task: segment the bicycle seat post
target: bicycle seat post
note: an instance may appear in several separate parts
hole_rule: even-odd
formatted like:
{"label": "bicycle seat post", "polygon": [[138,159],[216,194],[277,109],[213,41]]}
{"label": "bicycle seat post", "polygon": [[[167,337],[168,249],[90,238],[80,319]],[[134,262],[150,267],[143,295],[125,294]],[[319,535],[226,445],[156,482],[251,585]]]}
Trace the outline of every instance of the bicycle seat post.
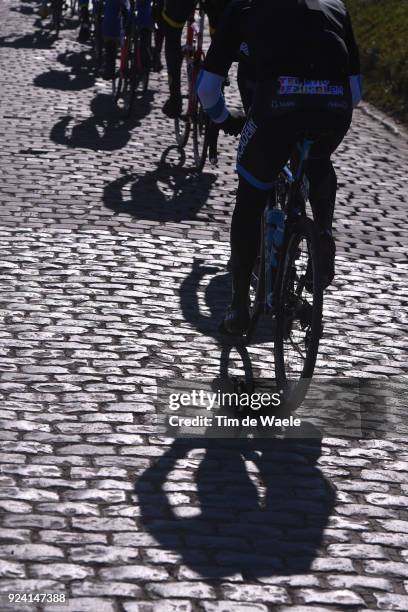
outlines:
{"label": "bicycle seat post", "polygon": [[297,170],[296,180],[300,180],[303,170],[305,161],[308,159],[312,145],[313,145],[314,141],[304,137],[303,140],[298,143],[297,147],[300,152],[300,157]]}

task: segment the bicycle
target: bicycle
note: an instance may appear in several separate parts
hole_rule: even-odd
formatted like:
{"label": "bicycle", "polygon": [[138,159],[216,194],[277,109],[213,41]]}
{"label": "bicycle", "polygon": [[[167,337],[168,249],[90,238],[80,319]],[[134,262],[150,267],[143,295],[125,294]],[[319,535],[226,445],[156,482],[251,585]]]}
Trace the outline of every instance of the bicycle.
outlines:
{"label": "bicycle", "polygon": [[64,11],[70,13],[71,17],[73,17],[76,11],[76,4],[77,0],[51,0],[51,15],[50,28],[55,31],[56,37],[60,36],[59,35],[63,20]]}
{"label": "bicycle", "polygon": [[186,42],[182,49],[183,57],[181,75],[182,112],[180,117],[175,118],[175,128],[176,142],[180,148],[184,148],[188,142],[191,130],[193,131],[193,149],[195,170],[201,171],[205,165],[209,144],[209,128],[210,122],[201,104],[196,91],[197,80],[205,57],[203,47],[205,12],[201,0],[197,9],[192,12],[187,22],[187,29]]}
{"label": "bicycle", "polygon": [[263,318],[272,337],[274,346],[275,378],[285,406],[292,408],[298,406],[304,398],[314,371],[322,329],[323,292],[319,253],[319,236],[314,221],[307,217],[308,182],[304,172],[304,167],[314,141],[322,135],[315,132],[304,132],[298,145],[300,152],[298,161],[289,163],[280,174],[269,196],[262,221],[260,252],[252,276],[251,289],[250,324],[245,337],[246,344],[251,344]]}
{"label": "bicycle", "polygon": [[138,92],[142,97],[147,91],[149,82],[151,66],[151,31],[140,27],[137,22],[135,0],[130,0],[129,5],[122,3],[121,14],[121,36],[119,68],[112,81],[112,95],[118,107],[123,109],[127,118],[131,115]]}

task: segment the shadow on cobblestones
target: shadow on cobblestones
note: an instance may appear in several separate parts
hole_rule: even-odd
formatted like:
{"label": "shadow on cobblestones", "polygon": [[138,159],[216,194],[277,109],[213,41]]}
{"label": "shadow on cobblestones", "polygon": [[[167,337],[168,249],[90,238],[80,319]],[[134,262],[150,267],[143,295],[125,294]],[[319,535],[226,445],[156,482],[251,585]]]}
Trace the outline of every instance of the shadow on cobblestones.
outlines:
{"label": "shadow on cobblestones", "polygon": [[149,98],[137,107],[138,113],[133,115],[130,120],[124,121],[111,96],[106,94],[97,94],[91,102],[91,108],[92,116],[80,122],[73,125],[74,117],[68,115],[63,117],[55,124],[50,133],[51,140],[57,144],[73,148],[83,148],[98,151],[113,151],[124,148],[131,138],[131,130],[140,124],[141,119],[150,112],[152,96],[149,92]]}
{"label": "shadow on cobblestones", "polygon": [[14,12],[18,12],[25,15],[33,15],[37,13],[39,5],[39,3],[35,3],[35,7],[26,4],[20,3],[21,4],[17,7],[12,7],[11,6],[10,11]]}
{"label": "shadow on cobblestones", "polygon": [[[335,504],[335,493],[315,465],[321,454],[321,440],[209,440],[205,438],[197,441],[178,439],[155,464],[145,471],[136,484],[136,491],[141,508],[141,518],[144,526],[163,548],[176,552],[185,578],[190,571],[208,580],[240,575],[247,579],[309,572],[321,544],[324,531]],[[190,492],[190,505],[172,506],[166,494],[176,490]],[[157,508],[163,509],[164,519],[157,519]],[[192,493],[196,487],[197,495]]]}
{"label": "shadow on cobblestones", "polygon": [[[210,190],[216,179],[213,174],[205,173],[198,175],[189,168],[184,166],[185,159],[184,152],[180,153],[176,146],[170,146],[163,154],[156,169],[141,175],[137,173],[128,173],[124,170],[122,176],[109,184],[104,188],[103,202],[107,208],[117,213],[125,212],[135,218],[162,222],[189,220],[196,219],[197,214],[203,206],[207,202]],[[179,157],[176,161],[169,155],[175,151]],[[124,192],[130,192],[130,196],[125,201]]]}
{"label": "shadow on cobblestones", "polygon": [[4,47],[18,49],[48,49],[52,47],[55,41],[55,34],[47,30],[40,29],[13,40],[7,40],[11,38],[11,35],[0,37],[0,47]]}
{"label": "shadow on cobblestones", "polygon": [[78,53],[65,52],[59,55],[57,59],[62,64],[71,68],[70,72],[59,70],[52,70],[37,76],[34,80],[34,86],[50,89],[55,89],[65,91],[78,91],[92,87],[95,82],[95,75],[93,71],[94,65],[92,58],[88,52],[84,51]]}
{"label": "shadow on cobblestones", "polygon": [[[202,261],[195,259],[191,271],[185,278],[180,287],[180,304],[184,319],[202,334],[211,336],[219,339],[222,344],[224,339],[218,331],[222,318],[231,296],[231,277],[229,273],[222,273],[223,270],[214,266],[208,266]],[[207,284],[205,292],[205,302],[208,308],[209,314],[204,314],[200,311],[199,300],[199,292],[201,283],[207,275],[213,275],[211,281]],[[215,276],[216,271],[221,273]]]}

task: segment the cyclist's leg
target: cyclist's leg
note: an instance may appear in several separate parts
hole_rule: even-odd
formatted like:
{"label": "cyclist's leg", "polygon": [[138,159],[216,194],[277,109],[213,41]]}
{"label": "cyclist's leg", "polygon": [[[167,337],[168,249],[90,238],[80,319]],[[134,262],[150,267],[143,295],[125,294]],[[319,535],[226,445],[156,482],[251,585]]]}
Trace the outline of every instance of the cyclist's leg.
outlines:
{"label": "cyclist's leg", "polygon": [[89,39],[90,35],[90,29],[89,6],[89,0],[78,0],[78,11],[79,15],[80,27],[78,35],[78,42],[85,42]]}
{"label": "cyclist's leg", "polygon": [[236,199],[236,203],[232,218],[230,239],[231,243],[231,269],[233,277],[233,287],[231,308],[235,310],[246,311],[251,273],[258,253],[261,220],[268,196],[268,191],[258,189],[240,175]]}
{"label": "cyclist's leg", "polygon": [[165,52],[169,83],[170,96],[163,107],[163,112],[168,116],[172,118],[176,117],[180,115],[182,106],[181,101],[181,76],[182,54],[181,42],[182,32],[185,23],[194,8],[195,0],[165,0],[162,14],[165,28]]}
{"label": "cyclist's leg", "polygon": [[163,66],[161,60],[161,54],[165,35],[164,28],[164,21],[162,15],[163,8],[164,4],[164,0],[154,0],[153,7],[153,18],[155,25],[154,36],[155,40],[154,43],[153,66],[152,70],[159,72],[162,70]]}
{"label": "cyclist's leg", "polygon": [[216,2],[211,3],[205,3],[204,8],[207,14],[209,22],[210,32],[211,37],[213,37],[215,33],[222,14],[225,9],[225,7],[222,2],[221,5]]}
{"label": "cyclist's leg", "polygon": [[238,89],[239,89],[241,99],[246,115],[248,115],[252,102],[254,96],[255,82],[250,79],[250,72],[247,66],[241,61],[238,65],[237,78]]}
{"label": "cyclist's leg", "polygon": [[291,130],[290,116],[264,119],[250,116],[242,133],[237,155],[237,170],[240,178],[231,228],[231,265],[233,290],[231,303],[224,320],[224,328],[231,333],[243,333],[249,322],[248,299],[251,274],[258,253],[261,221],[268,195],[276,177],[286,162],[292,149],[294,136]]}
{"label": "cyclist's leg", "polygon": [[102,33],[104,41],[105,59],[103,73],[103,78],[107,80],[113,79],[115,75],[115,70],[116,58],[120,35],[120,18],[121,0],[105,0],[104,13],[102,27]]}
{"label": "cyclist's leg", "polygon": [[332,282],[335,272],[334,266],[335,262],[335,245],[332,233],[332,229],[337,189],[337,176],[330,157],[334,151],[338,148],[349,128],[351,120],[351,109],[344,113],[319,113],[317,128],[332,129],[332,135],[325,137],[313,146],[310,158],[306,163],[305,170],[310,184],[309,197],[314,219],[320,234],[321,258],[323,270],[323,283],[325,288]]}
{"label": "cyclist's leg", "polygon": [[149,72],[151,65],[151,35],[154,23],[153,18],[152,5],[151,0],[137,0],[136,6],[137,12],[136,22],[141,31],[142,55],[143,69]]}

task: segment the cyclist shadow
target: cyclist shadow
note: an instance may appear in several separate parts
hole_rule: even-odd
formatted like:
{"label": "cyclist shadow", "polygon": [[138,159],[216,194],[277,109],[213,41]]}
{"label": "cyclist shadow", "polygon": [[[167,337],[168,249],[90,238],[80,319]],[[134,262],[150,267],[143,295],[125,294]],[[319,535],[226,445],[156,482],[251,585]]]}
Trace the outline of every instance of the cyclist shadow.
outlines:
{"label": "cyclist shadow", "polygon": [[[126,170],[122,170],[123,175],[105,187],[103,198],[104,205],[116,213],[126,213],[137,219],[151,220],[164,222],[169,221],[179,221],[191,219],[196,219],[198,212],[206,202],[212,186],[216,179],[214,175],[205,172],[199,175],[189,168],[184,166],[185,154],[175,146],[170,146],[163,153],[156,169],[141,175],[137,173],[127,174]],[[124,195],[125,191],[130,189],[130,197],[125,200]],[[174,152],[178,155],[178,159],[170,158],[170,154]]]}
{"label": "cyclist shadow", "polygon": [[[201,260],[195,257],[190,273],[186,276],[181,285],[179,291],[181,308],[184,319],[193,326],[201,333],[205,335],[209,335],[219,340],[221,344],[229,343],[228,337],[219,333],[218,329],[227,305],[228,305],[231,295],[231,274],[215,266],[208,266]],[[206,285],[205,296],[205,303],[207,307],[207,314],[203,314],[200,309],[199,298],[200,285],[207,275],[213,275],[211,281]],[[214,276],[217,271],[221,273]]]}
{"label": "cyclist shadow", "polygon": [[[176,439],[164,455],[140,476],[135,486],[143,526],[163,548],[174,552],[184,578],[191,579],[192,573],[210,581],[238,575],[247,579],[308,573],[321,545],[324,532],[335,504],[335,493],[316,465],[321,453],[321,439],[225,440],[203,438],[195,440]],[[184,499],[169,500],[173,492]]]}
{"label": "cyclist shadow", "polygon": [[20,2],[20,5],[15,7],[10,7],[10,11],[14,12],[18,12],[25,15],[32,15],[37,13],[39,8],[40,4],[36,2],[33,7],[30,3],[25,2],[27,3]]}
{"label": "cyclist shadow", "polygon": [[51,70],[38,76],[34,80],[34,85],[42,88],[69,91],[78,91],[92,87],[95,83],[94,62],[89,52],[83,51],[79,53],[74,53],[67,51],[58,55],[57,60],[62,64],[70,68],[70,72],[62,70]]}
{"label": "cyclist shadow", "polygon": [[[0,47],[20,49],[48,49],[52,47],[56,39],[55,33],[44,29],[38,29],[31,33],[15,39],[9,40],[13,35],[8,35],[0,37]],[[37,25],[36,21],[35,25]]]}
{"label": "cyclist shadow", "polygon": [[[217,266],[210,266],[200,259],[195,258],[190,272],[184,279],[179,290],[181,310],[185,321],[187,322],[203,335],[211,336],[218,341],[220,345],[227,346],[233,344],[244,345],[245,341],[243,338],[229,336],[220,332],[220,325],[223,319],[226,308],[230,302],[232,279],[231,274],[224,269]],[[258,345],[269,344],[273,342],[274,331],[271,319],[261,316],[255,333],[251,343]],[[204,297],[208,313],[201,312],[199,296],[200,287],[206,276],[213,277],[206,285]]]}
{"label": "cyclist shadow", "polygon": [[111,96],[106,94],[99,94],[91,101],[91,108],[92,116],[79,123],[73,125],[74,117],[68,115],[60,119],[51,130],[50,139],[55,143],[72,148],[84,148],[92,150],[114,151],[125,147],[131,138],[131,130],[140,125],[140,120],[150,112],[152,96],[151,96],[138,107],[131,119],[124,121],[122,114],[115,104]]}

